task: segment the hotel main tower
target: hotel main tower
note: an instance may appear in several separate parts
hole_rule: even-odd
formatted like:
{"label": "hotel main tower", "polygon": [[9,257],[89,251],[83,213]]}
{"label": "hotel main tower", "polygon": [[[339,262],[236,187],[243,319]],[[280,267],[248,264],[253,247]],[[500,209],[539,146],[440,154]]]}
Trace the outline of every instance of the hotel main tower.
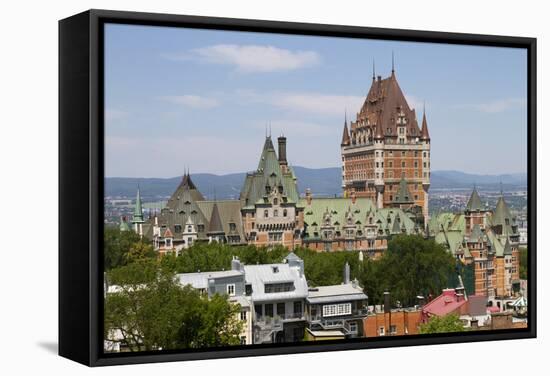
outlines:
{"label": "hotel main tower", "polygon": [[415,109],[411,109],[397,81],[394,68],[390,77],[383,79],[373,75],[371,87],[363,104],[354,121],[350,121],[349,126],[345,120],[341,144],[342,164],[342,185],[345,196],[367,197],[374,201],[378,208],[397,207],[417,212],[418,216],[423,216],[426,225],[428,217],[428,193],[430,185],[430,139],[425,111],[423,115],[421,128],[418,124]]}

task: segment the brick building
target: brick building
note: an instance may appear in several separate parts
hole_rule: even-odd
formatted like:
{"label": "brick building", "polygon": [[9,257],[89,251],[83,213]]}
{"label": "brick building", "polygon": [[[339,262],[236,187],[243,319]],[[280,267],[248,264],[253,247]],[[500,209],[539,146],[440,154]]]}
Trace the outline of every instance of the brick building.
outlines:
{"label": "brick building", "polygon": [[[354,193],[359,197],[366,197],[375,202],[378,208],[397,207],[410,209],[415,207],[426,223],[428,216],[428,192],[430,185],[430,139],[425,111],[423,115],[421,129],[418,124],[416,111],[410,107],[398,83],[394,69],[388,78],[375,77],[373,72],[372,84],[365,100],[354,121],[350,122],[349,129],[346,118],[341,144],[342,166],[342,184],[345,195],[349,196]],[[397,194],[403,190],[407,194]],[[400,189],[400,185],[404,185],[405,189]]]}
{"label": "brick building", "polygon": [[436,242],[445,245],[462,264],[472,266],[474,271],[474,294],[487,296],[490,301],[500,306],[506,303],[506,299],[517,295],[520,289],[519,270],[519,233],[515,218],[511,213],[502,194],[499,198],[494,210],[483,205],[476,189],[474,189],[463,213],[442,213],[430,219],[429,228],[430,235],[435,237]]}

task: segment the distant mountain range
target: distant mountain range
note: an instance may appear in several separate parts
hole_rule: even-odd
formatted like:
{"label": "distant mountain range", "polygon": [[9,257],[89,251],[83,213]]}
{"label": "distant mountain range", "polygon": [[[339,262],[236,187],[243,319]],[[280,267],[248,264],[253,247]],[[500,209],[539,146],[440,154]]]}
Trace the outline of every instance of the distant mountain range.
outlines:
{"label": "distant mountain range", "polygon": [[[471,174],[458,171],[445,171],[432,171],[431,178],[431,190],[448,189],[469,189],[475,184],[479,189],[492,190],[499,190],[501,182],[504,190],[521,188],[527,186],[527,173],[493,175],[485,175]],[[164,197],[171,195],[181,180],[181,177],[167,178],[130,178],[108,177],[105,181],[105,196],[116,197],[133,197],[139,184],[143,198],[150,199]],[[332,196],[341,194],[341,171],[340,167],[315,169],[294,166],[293,168],[296,174],[300,193],[304,193],[306,188],[310,188],[315,196]],[[223,175],[217,175],[205,173],[192,174],[192,180],[205,197],[223,199],[233,199],[238,198],[246,173],[238,173]]]}

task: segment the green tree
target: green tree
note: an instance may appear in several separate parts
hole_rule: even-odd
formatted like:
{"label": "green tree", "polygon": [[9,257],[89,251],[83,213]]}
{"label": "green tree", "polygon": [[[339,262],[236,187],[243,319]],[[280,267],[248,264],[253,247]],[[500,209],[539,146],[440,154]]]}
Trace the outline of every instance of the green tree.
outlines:
{"label": "green tree", "polygon": [[[441,245],[437,244],[434,240],[427,240],[420,236],[399,235],[390,240],[387,250],[377,262],[376,271],[378,282],[376,289],[377,295],[383,290],[390,291],[393,301],[399,301],[404,306],[413,306],[416,302],[416,296],[434,294],[438,295],[441,290],[447,287],[448,277],[454,270],[455,261],[451,254]],[[367,290],[368,285],[364,285]]]}
{"label": "green tree", "polygon": [[107,227],[104,231],[103,251],[104,255],[104,269],[107,271],[114,268],[125,265],[141,258],[152,258],[157,257],[153,247],[148,240],[142,240],[134,231],[121,231],[117,228]]}
{"label": "green tree", "polygon": [[451,314],[443,316],[435,316],[431,317],[427,323],[421,324],[419,330],[420,334],[442,333],[457,332],[462,332],[466,330],[464,327],[462,322],[457,314]]}
{"label": "green tree", "polygon": [[226,296],[217,295],[210,299],[189,286],[181,286],[174,272],[164,266],[160,260],[143,259],[113,270],[108,273],[109,282],[117,284],[117,290],[107,294],[104,307],[105,329],[105,338],[114,342],[125,342],[131,351],[209,347],[238,344],[242,325],[237,315],[240,311],[240,306],[229,302]]}

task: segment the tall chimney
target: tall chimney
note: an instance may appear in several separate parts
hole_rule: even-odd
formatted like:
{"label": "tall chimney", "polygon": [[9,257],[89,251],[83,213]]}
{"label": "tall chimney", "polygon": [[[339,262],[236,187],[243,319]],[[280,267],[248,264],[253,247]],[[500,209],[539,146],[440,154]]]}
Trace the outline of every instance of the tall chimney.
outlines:
{"label": "tall chimney", "polygon": [[282,135],[278,138],[278,160],[280,165],[286,173],[286,168],[288,165],[286,154],[286,139],[287,138]]}
{"label": "tall chimney", "polygon": [[306,188],[306,192],[305,197],[306,195],[306,201],[308,205],[311,205],[312,197],[311,189],[310,188]]}
{"label": "tall chimney", "polygon": [[350,266],[348,262],[346,262],[344,268],[344,284],[349,284],[350,282]]}
{"label": "tall chimney", "polygon": [[387,291],[385,291],[384,294],[384,313],[388,313],[391,312],[390,295],[391,294]]}

